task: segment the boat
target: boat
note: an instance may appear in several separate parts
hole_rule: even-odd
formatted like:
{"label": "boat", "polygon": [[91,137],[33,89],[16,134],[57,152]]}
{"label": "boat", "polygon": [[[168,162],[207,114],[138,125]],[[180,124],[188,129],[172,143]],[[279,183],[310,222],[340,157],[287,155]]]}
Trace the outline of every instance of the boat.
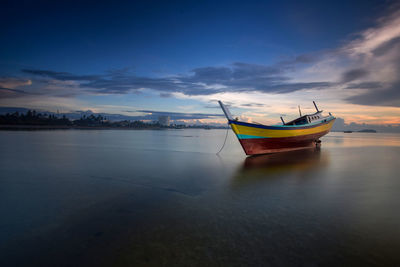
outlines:
{"label": "boat", "polygon": [[310,148],[315,146],[319,147],[321,143],[320,138],[328,133],[332,127],[336,118],[330,113],[326,116],[322,115],[323,110],[319,110],[315,102],[313,101],[316,111],[312,114],[302,115],[299,106],[300,117],[286,123],[281,116],[282,125],[265,125],[257,123],[252,123],[241,121],[236,118],[234,119],[227,106],[220,101],[218,101],[228,121],[228,123],[237,137],[246,155],[256,155],[290,151]]}

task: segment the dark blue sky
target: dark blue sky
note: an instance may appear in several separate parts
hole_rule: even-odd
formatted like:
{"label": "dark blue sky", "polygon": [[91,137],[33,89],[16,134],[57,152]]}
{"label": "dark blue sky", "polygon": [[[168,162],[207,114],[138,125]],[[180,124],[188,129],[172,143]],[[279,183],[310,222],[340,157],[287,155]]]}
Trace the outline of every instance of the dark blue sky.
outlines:
{"label": "dark blue sky", "polygon": [[[119,113],[125,111],[149,110],[187,112],[215,112],[215,99],[223,99],[251,118],[258,112],[275,116],[290,112],[279,107],[293,108],[295,102],[309,102],[315,99],[326,102],[336,112],[343,112],[342,105],[351,104],[353,112],[365,112],[358,106],[389,107],[397,108],[385,122],[400,122],[394,118],[400,114],[400,81],[398,74],[400,70],[400,21],[396,21],[400,14],[398,1],[346,1],[111,1],[2,1],[0,23],[0,106],[17,106],[52,110],[91,109],[99,111]],[[379,116],[358,116],[358,122],[371,120],[378,123],[383,115],[382,111]],[[343,117],[350,118],[348,114],[341,113]]]}
{"label": "dark blue sky", "polygon": [[1,70],[6,72],[11,65],[24,65],[33,68],[83,73],[97,73],[111,69],[128,67],[134,68],[137,73],[163,72],[168,73],[185,72],[197,67],[225,64],[238,61],[263,64],[267,64],[282,58],[311,51],[333,48],[350,34],[370,26],[379,12],[383,10],[383,1],[300,1],[257,1],[118,1],[96,1],[80,3],[81,1],[13,1],[2,5],[0,57],[2,65]]}

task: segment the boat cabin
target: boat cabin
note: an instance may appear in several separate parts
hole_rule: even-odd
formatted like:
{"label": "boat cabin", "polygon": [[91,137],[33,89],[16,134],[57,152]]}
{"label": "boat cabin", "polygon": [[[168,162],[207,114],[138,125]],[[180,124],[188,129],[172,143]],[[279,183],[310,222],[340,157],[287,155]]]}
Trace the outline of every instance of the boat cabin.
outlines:
{"label": "boat cabin", "polygon": [[305,115],[300,117],[296,119],[286,123],[283,124],[285,125],[302,125],[316,122],[320,122],[323,121],[324,118],[321,113],[323,112],[321,111],[319,111],[313,114],[307,115]]}
{"label": "boat cabin", "polygon": [[281,119],[284,125],[305,125],[305,124],[326,122],[326,119],[331,116],[330,112],[328,117],[323,117],[322,114],[323,111],[318,109],[317,105],[316,105],[315,101],[313,101],[316,111],[316,113],[302,116],[301,114],[300,105],[299,108],[300,117],[287,123],[284,122],[282,116]]}

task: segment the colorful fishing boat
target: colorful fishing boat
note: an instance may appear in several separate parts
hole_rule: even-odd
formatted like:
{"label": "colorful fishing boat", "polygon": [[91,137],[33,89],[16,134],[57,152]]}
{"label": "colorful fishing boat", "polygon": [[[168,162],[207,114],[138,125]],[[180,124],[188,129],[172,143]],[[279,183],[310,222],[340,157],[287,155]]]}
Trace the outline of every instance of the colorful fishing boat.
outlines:
{"label": "colorful fishing boat", "polygon": [[333,125],[336,118],[330,112],[328,116],[321,115],[323,111],[318,109],[317,105],[313,102],[316,109],[316,113],[305,115],[301,115],[301,111],[299,107],[300,117],[289,122],[285,122],[281,116],[282,125],[266,125],[255,123],[250,123],[241,121],[234,119],[227,107],[220,101],[218,101],[227,119],[229,124],[236,135],[242,147],[247,155],[251,155],[272,153],[296,150],[308,148],[315,146],[319,146],[321,142],[319,138],[327,134]]}

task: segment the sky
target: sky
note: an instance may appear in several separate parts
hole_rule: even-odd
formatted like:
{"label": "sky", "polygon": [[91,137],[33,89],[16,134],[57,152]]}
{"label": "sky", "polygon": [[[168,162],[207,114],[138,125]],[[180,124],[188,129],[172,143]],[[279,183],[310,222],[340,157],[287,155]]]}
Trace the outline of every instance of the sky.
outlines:
{"label": "sky", "polygon": [[149,115],[153,112],[196,113],[192,119],[204,122],[224,122],[222,117],[208,115],[222,113],[216,101],[221,100],[230,105],[233,114],[244,121],[264,123],[278,123],[282,115],[287,121],[298,116],[298,104],[304,113],[314,112],[313,100],[325,111],[344,119],[345,123],[400,125],[400,5],[398,1],[284,1],[5,1],[1,1],[0,34],[0,107],[21,107],[41,110],[67,112],[81,110],[130,115]]}

